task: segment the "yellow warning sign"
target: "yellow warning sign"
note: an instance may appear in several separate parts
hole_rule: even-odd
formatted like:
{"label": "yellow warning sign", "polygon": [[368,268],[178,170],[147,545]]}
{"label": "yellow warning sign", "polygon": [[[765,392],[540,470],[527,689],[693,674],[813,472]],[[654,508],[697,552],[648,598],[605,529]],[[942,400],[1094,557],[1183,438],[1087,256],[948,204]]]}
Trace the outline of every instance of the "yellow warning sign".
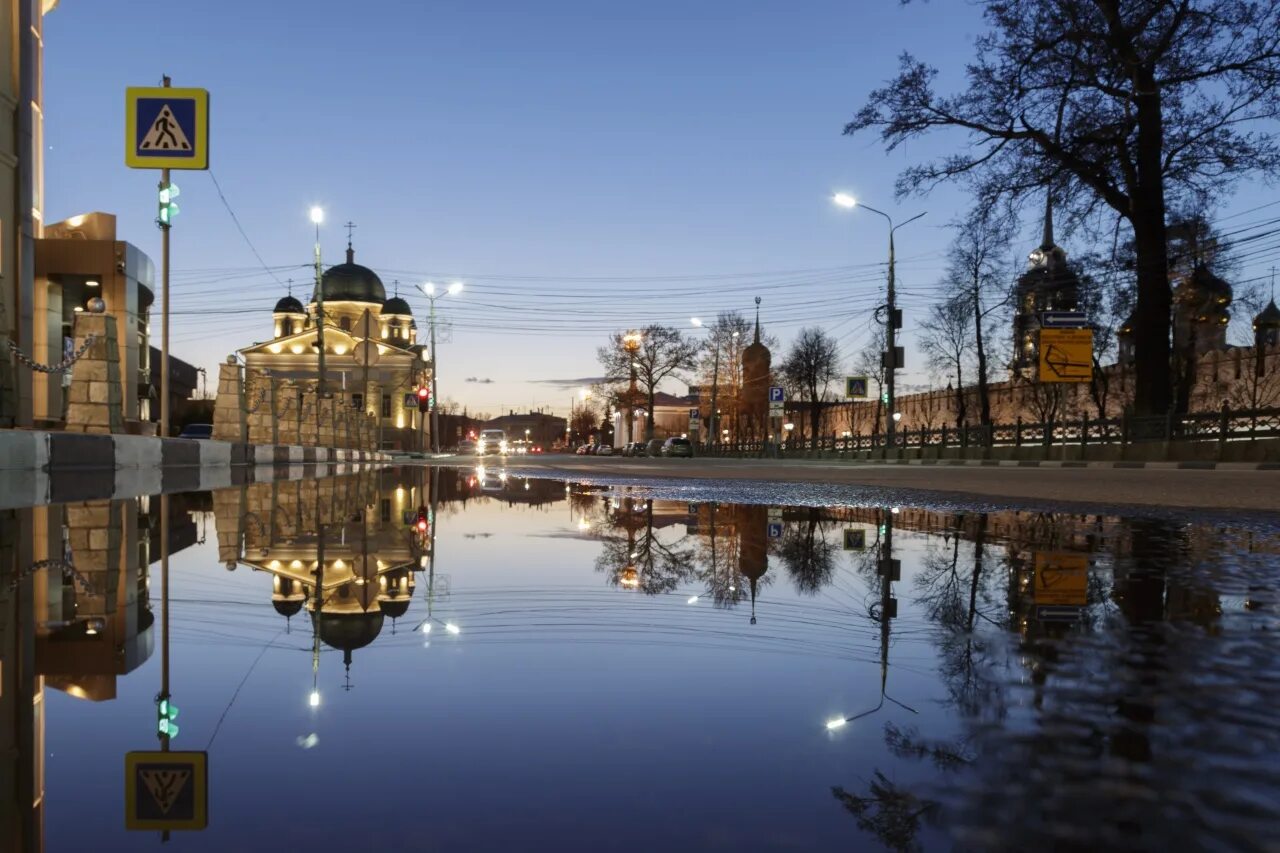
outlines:
{"label": "yellow warning sign", "polygon": [[207,752],[129,752],[126,756],[126,830],[201,830],[206,828],[208,811]]}
{"label": "yellow warning sign", "polygon": [[1039,381],[1046,383],[1079,383],[1091,381],[1093,365],[1093,331],[1088,328],[1042,328],[1039,333]]}
{"label": "yellow warning sign", "polygon": [[1059,605],[1082,606],[1087,603],[1088,554],[1073,552],[1037,552],[1035,556],[1034,600],[1037,605]]}

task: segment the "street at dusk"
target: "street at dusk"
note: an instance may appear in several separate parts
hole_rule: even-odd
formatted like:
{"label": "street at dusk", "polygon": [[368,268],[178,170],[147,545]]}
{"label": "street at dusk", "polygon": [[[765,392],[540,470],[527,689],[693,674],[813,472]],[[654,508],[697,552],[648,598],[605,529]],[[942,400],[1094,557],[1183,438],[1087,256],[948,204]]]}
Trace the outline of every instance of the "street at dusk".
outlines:
{"label": "street at dusk", "polygon": [[368,847],[390,850],[1279,850],[1280,778],[1280,0],[977,0],[973,2],[523,3],[6,0],[0,185],[0,688],[0,850],[241,850]]}

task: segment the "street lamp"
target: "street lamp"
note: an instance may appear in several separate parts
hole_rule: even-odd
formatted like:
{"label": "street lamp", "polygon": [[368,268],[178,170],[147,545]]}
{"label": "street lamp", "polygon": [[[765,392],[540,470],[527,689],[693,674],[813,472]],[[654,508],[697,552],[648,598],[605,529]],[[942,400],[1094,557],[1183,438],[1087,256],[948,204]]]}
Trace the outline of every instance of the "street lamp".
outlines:
{"label": "street lamp", "polygon": [[465,286],[460,282],[453,282],[446,287],[443,293],[439,292],[435,283],[429,281],[420,285],[420,290],[428,300],[430,305],[429,318],[430,350],[432,369],[432,397],[430,406],[432,450],[435,455],[440,453],[438,415],[439,404],[438,387],[438,351],[436,343],[435,307],[436,299],[443,295],[457,296]]}
{"label": "street lamp", "polygon": [[323,398],[327,396],[326,381],[326,369],[324,335],[325,318],[322,279],[323,274],[321,257],[320,226],[324,220],[324,209],[318,206],[311,206],[309,213],[310,222],[315,226],[314,261],[315,291],[317,330],[318,370],[318,397]]}
{"label": "street lamp", "polygon": [[637,363],[634,356],[639,350],[642,343],[642,334],[637,331],[630,331],[623,335],[623,345],[628,355],[630,363],[630,382],[627,401],[627,442],[632,443],[634,436],[634,399],[638,392],[637,385]]}
{"label": "street lamp", "polygon": [[[859,207],[882,216],[889,223],[889,246],[887,283],[886,352],[882,354],[882,366],[885,373],[888,411],[893,412],[895,408],[895,371],[902,367],[896,344],[896,332],[902,325],[901,312],[896,308],[894,232],[899,228],[924,216],[924,211],[895,226],[892,219],[888,214],[857,201],[851,194],[837,191],[832,197],[833,204],[845,209],[853,209]],[[896,422],[890,418],[886,423],[886,450],[896,447]]]}

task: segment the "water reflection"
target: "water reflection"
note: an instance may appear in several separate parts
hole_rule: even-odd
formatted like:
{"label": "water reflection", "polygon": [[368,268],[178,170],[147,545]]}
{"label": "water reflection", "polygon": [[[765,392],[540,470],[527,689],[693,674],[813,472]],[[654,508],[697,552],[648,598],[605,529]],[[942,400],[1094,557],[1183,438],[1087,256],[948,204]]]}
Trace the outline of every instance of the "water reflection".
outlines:
{"label": "water reflection", "polygon": [[[358,731],[426,731],[394,742],[389,783],[422,785],[444,814],[436,829],[441,845],[522,846],[489,818],[483,793],[499,773],[529,793],[509,805],[513,821],[566,848],[607,848],[626,812],[610,791],[641,788],[668,820],[636,828],[633,847],[787,846],[814,849],[875,844],[894,850],[1099,845],[1131,848],[1251,846],[1277,829],[1272,803],[1279,800],[1277,537],[1147,518],[877,507],[792,507],[681,500],[678,493],[519,478],[492,468],[365,471],[334,479],[253,484],[214,493],[169,497],[165,537],[173,556],[174,681],[193,701],[183,747],[213,752],[215,819],[198,849],[243,849],[263,827],[304,806],[326,776],[351,771],[344,740],[376,750]],[[0,524],[0,846],[39,851],[49,830],[64,846],[123,845],[118,796],[88,796],[88,778],[118,779],[120,755],[156,736],[140,727],[160,683],[160,587],[150,578],[161,555],[162,501],[143,498],[8,511]],[[284,738],[315,774],[279,783],[290,764],[264,745]],[[317,843],[357,841],[361,829],[340,824]],[[732,805],[763,792],[773,807],[744,815]],[[127,704],[130,723],[103,724],[110,706]],[[45,757],[65,754],[62,775],[46,780]],[[697,816],[680,811],[694,789],[707,801]],[[574,822],[574,835],[561,835],[550,801]],[[424,765],[451,767],[451,775],[422,780]],[[44,819],[76,812],[84,821]]]}

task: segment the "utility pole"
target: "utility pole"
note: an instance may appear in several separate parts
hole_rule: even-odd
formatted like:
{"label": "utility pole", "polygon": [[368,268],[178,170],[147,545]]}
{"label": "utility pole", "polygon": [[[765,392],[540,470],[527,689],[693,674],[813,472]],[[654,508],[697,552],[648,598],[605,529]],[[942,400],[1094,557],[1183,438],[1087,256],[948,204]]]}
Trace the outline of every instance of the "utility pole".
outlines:
{"label": "utility pole", "polygon": [[317,312],[318,383],[317,395],[321,400],[327,396],[326,379],[326,362],[324,337],[325,317],[322,278],[323,274],[321,256],[320,234],[319,229],[324,217],[323,210],[318,207],[313,207],[310,212],[310,217],[315,227],[314,261],[315,293]]}
{"label": "utility pole", "polygon": [[717,429],[717,403],[719,359],[720,351],[719,342],[715,340],[715,349],[713,365],[713,382],[710,403],[708,438],[708,447],[714,446],[718,436]]}
{"label": "utility pole", "polygon": [[429,405],[431,421],[431,436],[433,454],[440,454],[438,415],[438,351],[436,341],[435,298],[430,298],[430,343],[432,374],[431,373],[432,397]]}

